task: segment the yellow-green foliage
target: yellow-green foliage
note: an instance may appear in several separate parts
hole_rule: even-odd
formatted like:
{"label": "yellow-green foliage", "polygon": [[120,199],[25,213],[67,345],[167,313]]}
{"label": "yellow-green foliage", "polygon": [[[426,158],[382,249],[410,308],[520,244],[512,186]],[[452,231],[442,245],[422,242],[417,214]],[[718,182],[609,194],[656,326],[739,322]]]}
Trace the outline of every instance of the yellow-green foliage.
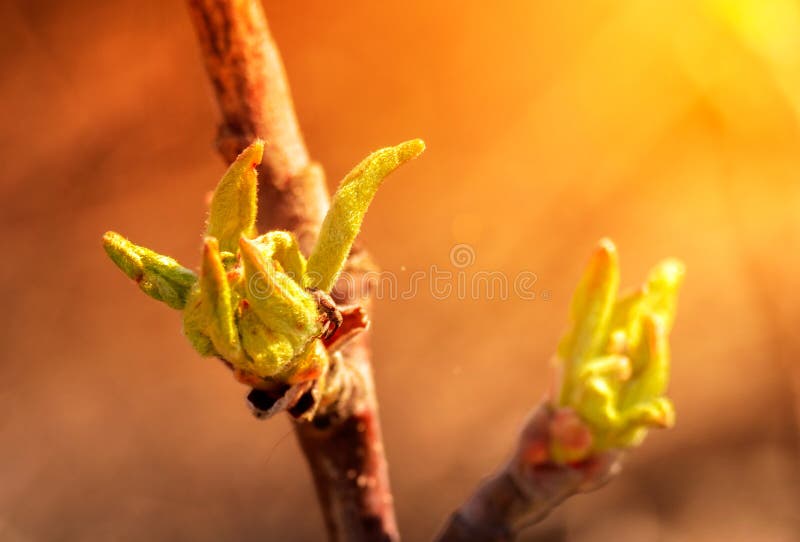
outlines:
{"label": "yellow-green foliage", "polygon": [[275,231],[258,236],[255,227],[257,200],[256,166],[261,162],[264,144],[259,139],[242,152],[229,168],[216,188],[210,207],[199,277],[173,260],[133,244],[112,231],[104,235],[104,246],[111,259],[150,296],[183,311],[184,332],[195,349],[203,355],[220,357],[242,372],[262,378],[292,383],[299,378],[312,378],[323,373],[328,359],[318,341],[323,331],[317,302],[308,289],[317,288],[329,292],[342,268],[370,203],[384,177],[403,163],[420,154],[425,147],[421,140],[415,140],[377,151],[368,157],[345,178],[337,191],[308,264],[291,232]]}
{"label": "yellow-green foliage", "polygon": [[684,265],[676,260],[664,260],[652,270],[643,286],[618,298],[619,270],[616,249],[610,240],[602,240],[594,253],[574,295],[571,310],[571,326],[559,345],[558,356],[564,373],[558,406],[573,408],[592,432],[591,450],[572,450],[556,442],[552,451],[557,459],[565,461],[578,460],[588,452],[633,446],[641,442],[649,427],[668,427],[674,424],[675,413],[671,402],[665,396],[669,373],[669,351],[668,336],[675,316],[677,296],[684,274]]}
{"label": "yellow-green foliage", "polygon": [[332,289],[348,255],[354,240],[358,233],[365,214],[377,190],[384,178],[402,164],[420,155],[425,149],[424,141],[416,138],[396,146],[378,150],[367,157],[349,173],[341,183],[331,202],[331,207],[323,223],[317,243],[312,252],[308,264],[308,279],[306,285],[328,291]]}
{"label": "yellow-green foliage", "polygon": [[190,270],[185,268],[173,259],[156,253],[148,249],[134,245],[120,235],[113,232],[107,232],[103,238],[104,248],[111,259],[128,277],[136,281],[144,292],[155,299],[162,301],[171,307],[177,309],[182,309],[185,305],[188,294],[191,288],[197,281],[197,276]]}
{"label": "yellow-green foliage", "polygon": [[[210,354],[215,352],[223,358],[234,364],[240,363],[242,358],[238,332],[235,322],[235,312],[234,297],[220,253],[217,238],[207,237],[204,243],[200,277],[197,287],[193,289],[184,312],[184,331],[190,341],[201,353]],[[239,287],[238,283],[234,281],[234,286]]]}
{"label": "yellow-green foliage", "polygon": [[255,226],[257,206],[257,175],[255,167],[261,163],[264,146],[263,141],[257,140],[240,154],[224,175],[215,190],[210,207],[206,235],[217,239],[221,251],[235,253],[241,234],[251,238],[255,232]]}

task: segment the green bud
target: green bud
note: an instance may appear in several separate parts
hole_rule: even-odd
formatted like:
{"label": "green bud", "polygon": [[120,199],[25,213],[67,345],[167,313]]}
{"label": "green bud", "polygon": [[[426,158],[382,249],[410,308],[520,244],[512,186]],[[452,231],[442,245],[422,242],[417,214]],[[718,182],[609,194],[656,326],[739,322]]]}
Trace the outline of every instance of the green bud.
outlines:
{"label": "green bud", "polygon": [[[310,261],[306,261],[293,234],[282,231],[273,231],[257,237],[255,231],[257,187],[256,168],[262,158],[264,143],[258,139],[240,154],[216,187],[210,207],[199,278],[173,260],[133,244],[111,231],[104,238],[105,248],[112,260],[149,295],[176,308],[182,308],[184,333],[197,351],[206,356],[218,356],[231,365],[237,378],[249,385],[284,383],[290,385],[315,379],[324,383],[329,363],[327,347],[342,343],[342,335],[328,335],[332,320],[342,324],[343,318],[327,300],[323,307],[319,291],[310,291],[313,287],[330,290],[344,263],[368,206],[383,178],[400,165],[421,153],[425,145],[418,139],[372,153],[345,178],[335,196]],[[350,325],[345,333],[348,337],[364,327],[363,314],[359,325]]]}
{"label": "green bud", "polygon": [[[298,261],[301,256],[293,239],[291,243],[285,244],[285,232],[272,232],[255,242],[242,237],[239,244],[244,271],[242,287],[244,296],[250,307],[258,316],[266,327],[282,334],[295,348],[304,349],[311,338],[318,336],[321,330],[317,322],[318,314],[316,302],[308,292],[294,279],[284,272],[279,260],[275,258],[277,251],[282,256],[284,261],[302,267],[302,263]],[[294,256],[288,256],[287,252],[293,252]]]}
{"label": "green bud", "polygon": [[[669,350],[668,335],[675,315],[677,295],[684,273],[684,266],[676,260],[667,260],[654,268],[643,286],[618,299],[618,266],[615,249],[610,241],[604,239],[591,259],[573,299],[570,327],[559,347],[558,357],[563,366],[563,378],[558,406],[573,410],[592,433],[591,446],[587,453],[639,445],[650,427],[671,427],[676,415],[671,402],[665,396],[669,375]],[[554,442],[553,452],[563,456],[563,444]]]}

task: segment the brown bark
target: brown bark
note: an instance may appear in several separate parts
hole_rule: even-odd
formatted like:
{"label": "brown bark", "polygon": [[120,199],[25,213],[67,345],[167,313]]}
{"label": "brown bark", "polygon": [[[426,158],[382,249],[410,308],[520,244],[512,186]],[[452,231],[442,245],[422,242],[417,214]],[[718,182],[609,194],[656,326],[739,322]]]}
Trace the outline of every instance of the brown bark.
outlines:
{"label": "brown bark", "polygon": [[368,346],[362,340],[348,344],[343,351],[342,362],[347,366],[346,377],[358,379],[360,384],[344,388],[358,396],[345,397],[345,404],[350,405],[341,416],[334,408],[328,415],[317,417],[312,423],[296,422],[295,427],[302,447],[310,466],[321,504],[326,525],[331,540],[349,540],[390,541],[399,539],[393,509],[393,499],[389,487],[388,472],[383,449],[380,425],[376,409]]}
{"label": "brown bark", "polygon": [[[311,162],[297,123],[285,73],[278,50],[271,35],[259,0],[188,0],[189,8],[200,43],[205,63],[222,115],[217,144],[223,159],[229,162],[257,136],[266,141],[263,162],[259,169],[260,206],[259,225],[262,230],[281,229],[293,231],[307,254],[330,204],[322,167]],[[397,540],[398,536],[382,442],[366,331],[352,340],[334,359],[332,379],[338,384],[337,397],[310,422],[295,421],[296,433],[311,469],[330,540]],[[343,305],[366,302],[363,292],[350,292],[351,297],[335,300]],[[362,253],[359,258],[351,258],[350,272],[358,272],[368,261]]]}

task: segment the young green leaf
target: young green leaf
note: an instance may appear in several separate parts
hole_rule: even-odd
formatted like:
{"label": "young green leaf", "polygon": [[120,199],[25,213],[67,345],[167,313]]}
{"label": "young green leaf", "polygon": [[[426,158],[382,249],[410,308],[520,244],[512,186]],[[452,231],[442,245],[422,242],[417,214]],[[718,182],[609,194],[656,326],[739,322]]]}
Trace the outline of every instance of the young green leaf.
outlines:
{"label": "young green leaf", "polygon": [[382,149],[371,154],[352,170],[342,181],[332,200],[330,209],[325,218],[316,244],[308,260],[306,287],[315,288],[328,292],[332,289],[349,253],[354,240],[358,233],[365,214],[379,186],[386,176],[404,163],[420,155],[425,149],[425,143],[419,139],[414,139],[395,146]]}
{"label": "young green leaf", "polygon": [[[590,260],[573,297],[570,314],[571,327],[559,345],[558,354],[565,366],[566,382],[572,382],[580,368],[580,360],[589,359],[601,352],[607,337],[608,325],[618,288],[619,280],[618,260],[615,246],[609,239],[602,239],[598,245]],[[565,385],[561,398],[561,403],[566,403],[572,390],[569,385]]]}
{"label": "young green leaf", "polygon": [[213,346],[213,352],[234,364],[241,358],[241,352],[232,303],[231,291],[220,255],[218,241],[212,237],[207,237],[204,242],[199,288],[193,294],[184,314],[184,331],[201,354],[209,355],[208,344],[199,337],[206,336]]}
{"label": "young green leaf", "polygon": [[318,315],[316,302],[300,285],[275,265],[279,265],[273,257],[276,248],[282,248],[279,243],[271,242],[264,245],[241,236],[239,244],[244,270],[243,286],[245,298],[266,327],[286,335],[295,346],[304,346],[318,331],[317,319]]}
{"label": "young green leaf", "polygon": [[286,231],[271,231],[253,240],[262,247],[262,251],[267,258],[270,256],[282,267],[283,272],[292,279],[299,285],[303,285],[303,279],[305,275],[307,262],[300,250],[298,243],[293,234]]}
{"label": "young green leaf", "polygon": [[236,253],[239,237],[243,234],[251,238],[255,233],[255,225],[257,206],[257,179],[256,166],[261,163],[265,143],[258,139],[240,153],[224,175],[215,190],[210,207],[206,235],[215,238],[219,241],[219,251]]}
{"label": "young green leaf", "polygon": [[156,253],[148,249],[134,244],[115,232],[107,232],[103,237],[104,249],[114,263],[130,278],[137,282],[141,290],[153,298],[164,302],[169,306],[179,310],[184,308],[188,294],[197,280],[197,276],[190,270],[182,266],[173,259]]}

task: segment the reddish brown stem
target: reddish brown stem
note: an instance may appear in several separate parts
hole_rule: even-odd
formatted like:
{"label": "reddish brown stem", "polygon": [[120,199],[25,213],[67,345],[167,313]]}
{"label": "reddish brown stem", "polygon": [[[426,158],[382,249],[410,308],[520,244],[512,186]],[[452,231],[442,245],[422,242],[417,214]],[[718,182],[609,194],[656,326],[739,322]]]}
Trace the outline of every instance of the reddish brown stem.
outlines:
{"label": "reddish brown stem", "polygon": [[[258,0],[189,0],[188,4],[201,46],[205,63],[223,117],[217,143],[221,155],[228,163],[257,136],[266,141],[263,163],[259,169],[260,200],[259,225],[262,229],[287,229],[295,233],[304,251],[309,251],[328,208],[329,201],[322,168],[311,162],[298,126],[281,58],[269,30],[263,10]],[[311,468],[329,535],[332,540],[394,540],[398,538],[370,366],[365,332],[343,350],[336,367],[340,395],[329,408],[311,422],[295,422],[296,433]],[[350,298],[336,300],[343,304],[364,303],[359,292],[353,292]]]}
{"label": "reddish brown stem", "polygon": [[343,362],[348,365],[348,377],[360,379],[361,385],[348,387],[358,395],[346,401],[355,409],[339,420],[337,414],[319,417],[311,423],[296,422],[296,428],[299,439],[308,460],[321,503],[326,526],[332,540],[351,540],[390,541],[399,539],[393,509],[393,499],[389,488],[388,473],[383,451],[381,430],[376,410],[368,348],[363,341],[351,343],[345,348]]}

